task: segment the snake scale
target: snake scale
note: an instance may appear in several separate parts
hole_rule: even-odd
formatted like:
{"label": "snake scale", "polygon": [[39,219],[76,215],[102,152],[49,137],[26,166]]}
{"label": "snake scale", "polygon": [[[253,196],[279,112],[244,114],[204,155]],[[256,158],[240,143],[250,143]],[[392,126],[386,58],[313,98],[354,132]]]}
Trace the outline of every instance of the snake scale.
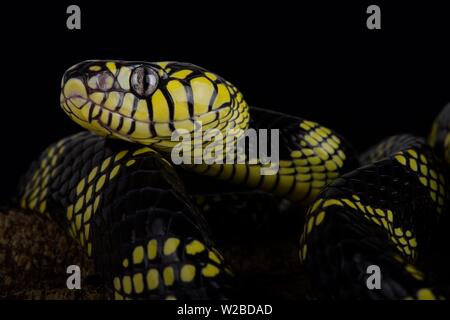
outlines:
{"label": "snake scale", "polygon": [[[308,208],[299,247],[299,256],[310,278],[312,295],[325,298],[408,299],[442,298],[442,294],[416,265],[441,217],[449,214],[448,170],[450,162],[450,105],[440,114],[434,123],[428,144],[419,137],[401,135],[388,138],[359,157],[343,136],[313,121],[248,106],[236,87],[218,75],[192,64],[173,62],[157,62],[91,61],[80,62],[66,71],[61,82],[61,107],[70,118],[87,130],[65,138],[49,146],[31,166],[19,184],[19,206],[56,221],[69,234],[78,241],[104,278],[105,284],[115,299],[228,299],[234,296],[232,271],[214,242],[202,208],[195,199],[203,178],[221,180],[232,197],[234,188],[241,188],[249,193],[246,206],[251,206],[256,192],[269,193],[296,206],[299,214]],[[206,129],[216,129],[224,134],[231,129],[279,129],[280,169],[271,175],[261,175],[262,162],[196,164],[172,165],[170,156],[175,144],[170,137],[176,129],[185,129],[192,135],[198,122]],[[373,264],[378,265],[383,273],[382,290],[368,290],[365,283],[366,267]],[[214,208],[232,210],[232,205],[246,199],[234,201],[226,200]],[[201,147],[206,148],[211,142],[203,141]],[[223,143],[224,150],[230,145]]]}

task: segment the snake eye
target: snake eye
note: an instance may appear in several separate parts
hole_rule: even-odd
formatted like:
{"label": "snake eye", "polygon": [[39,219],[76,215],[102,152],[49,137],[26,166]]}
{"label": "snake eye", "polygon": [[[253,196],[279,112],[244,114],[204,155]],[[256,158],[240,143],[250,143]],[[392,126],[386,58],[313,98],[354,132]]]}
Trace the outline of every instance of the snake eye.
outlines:
{"label": "snake eye", "polygon": [[114,80],[111,74],[105,71],[105,72],[100,73],[93,76],[88,80],[88,86],[93,89],[101,90],[102,91],[106,91],[112,88],[114,81]]}
{"label": "snake eye", "polygon": [[154,92],[157,87],[158,83],[158,75],[152,68],[142,66],[135,69],[134,70],[131,76],[131,86],[135,93],[140,96],[148,96]]}

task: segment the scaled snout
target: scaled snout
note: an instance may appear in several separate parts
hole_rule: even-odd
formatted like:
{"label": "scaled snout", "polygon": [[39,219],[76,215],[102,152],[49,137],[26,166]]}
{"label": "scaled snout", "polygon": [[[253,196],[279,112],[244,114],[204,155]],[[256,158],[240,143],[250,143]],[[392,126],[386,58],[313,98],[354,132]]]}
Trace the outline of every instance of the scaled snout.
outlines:
{"label": "scaled snout", "polygon": [[63,94],[61,98],[67,101],[67,100],[76,107],[79,108],[83,107],[86,103],[88,98],[87,92],[84,83],[80,79],[76,78],[72,78],[65,82],[62,92]]}

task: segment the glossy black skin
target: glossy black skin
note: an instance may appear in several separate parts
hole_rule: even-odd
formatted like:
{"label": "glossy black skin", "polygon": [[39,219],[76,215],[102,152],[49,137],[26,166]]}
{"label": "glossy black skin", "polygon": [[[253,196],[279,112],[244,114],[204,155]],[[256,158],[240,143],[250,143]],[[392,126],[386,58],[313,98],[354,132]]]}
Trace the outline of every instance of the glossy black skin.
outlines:
{"label": "glossy black skin", "polygon": [[[171,264],[177,273],[184,263],[188,263],[201,267],[209,261],[206,252],[195,256],[186,256],[181,249],[170,256],[165,256],[160,253],[154,261],[145,261],[140,265],[124,268],[122,262],[124,258],[129,257],[134,247],[138,245],[144,245],[151,239],[157,238],[162,242],[169,237],[177,237],[180,241],[180,248],[194,239],[201,241],[209,248],[213,246],[209,231],[205,221],[185,189],[183,184],[171,166],[161,159],[158,153],[149,153],[124,158],[120,172],[117,177],[107,182],[101,192],[101,200],[98,211],[94,215],[91,221],[91,236],[93,247],[92,253],[97,271],[103,275],[106,287],[112,291],[113,277],[142,272],[145,276],[147,268]],[[64,145],[64,151],[57,164],[57,174],[50,182],[47,203],[47,208],[51,218],[58,222],[63,229],[68,232],[69,226],[66,216],[67,207],[76,200],[76,186],[80,178],[87,176],[91,169],[101,164],[103,160],[123,150],[129,150],[129,155],[143,146],[100,137],[88,132],[84,132],[68,138]],[[192,283],[184,284],[177,280],[172,287],[160,286],[158,290],[146,291],[139,295],[130,295],[135,299],[164,299],[170,295],[174,295],[179,299],[222,299],[232,297],[232,279],[229,273],[223,271],[218,277],[207,279],[200,277]],[[31,166],[23,181],[29,181],[40,161]],[[128,168],[124,163],[132,159],[137,162]],[[19,194],[23,194],[25,185],[23,183]],[[45,151],[40,158],[45,157]]]}
{"label": "glossy black skin", "polygon": [[[354,194],[374,208],[390,208],[395,214],[395,225],[411,231],[415,234],[418,244],[417,250],[419,254],[417,259],[401,254],[396,248],[385,229],[366,219],[361,211],[339,206],[330,207],[327,211],[325,221],[307,236],[308,254],[305,265],[310,281],[311,290],[316,297],[324,299],[370,299],[402,299],[409,298],[416,299],[419,289],[432,289],[437,299],[446,295],[445,283],[440,283],[436,278],[435,270],[430,270],[430,258],[433,254],[442,262],[446,255],[442,249],[447,245],[438,242],[439,224],[448,222],[449,205],[448,201],[442,215],[437,212],[435,202],[431,199],[428,189],[418,182],[417,174],[394,159],[396,152],[412,148],[425,153],[431,167],[442,172],[442,167],[429,146],[425,144],[423,139],[408,135],[389,137],[389,146],[380,153],[376,146],[361,157],[366,165],[342,176],[323,191],[319,198],[324,199],[351,199]],[[366,282],[369,276],[366,269],[372,264],[380,267],[382,278],[380,290],[368,290]],[[406,270],[406,266],[411,264],[429,272],[424,274],[424,279],[417,279]],[[385,140],[382,145],[387,145]]]}

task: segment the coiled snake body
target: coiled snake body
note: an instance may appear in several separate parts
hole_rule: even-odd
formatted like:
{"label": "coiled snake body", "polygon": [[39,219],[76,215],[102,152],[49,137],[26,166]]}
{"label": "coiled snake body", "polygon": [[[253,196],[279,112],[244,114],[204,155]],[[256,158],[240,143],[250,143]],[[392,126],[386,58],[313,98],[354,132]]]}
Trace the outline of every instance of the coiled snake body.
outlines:
{"label": "coiled snake body", "polygon": [[[312,278],[319,296],[332,297],[374,297],[373,293],[361,287],[366,284],[361,278],[367,264],[377,264],[387,272],[383,286],[376,297],[397,298],[434,296],[422,274],[413,265],[422,240],[441,216],[448,211],[448,182],[440,162],[423,142],[413,137],[393,138],[383,147],[370,152],[360,160],[343,137],[331,130],[312,121],[255,108],[249,108],[240,92],[230,83],[219,76],[194,65],[175,62],[156,63],[109,61],[86,61],[72,67],[63,75],[60,105],[72,120],[89,130],[66,138],[50,146],[31,167],[20,184],[20,206],[55,220],[82,245],[88,255],[93,257],[97,268],[104,276],[106,284],[116,299],[212,299],[233,297],[233,274],[212,239],[203,215],[193,201],[194,190],[187,190],[170,160],[170,154],[176,143],[170,137],[177,128],[193,134],[198,122],[205,129],[216,129],[224,134],[233,129],[280,129],[280,155],[279,170],[273,175],[261,175],[262,163],[206,163],[182,165],[186,169],[239,185],[251,190],[258,189],[288,200],[301,208],[310,205],[300,246],[300,256]],[[448,152],[448,136],[442,138],[441,132],[449,132],[440,124],[434,128],[433,142],[442,153]],[[361,161],[371,161],[369,165],[359,168]],[[205,141],[201,147],[207,148],[212,141]],[[229,148],[229,144],[222,143],[223,149]]]}

